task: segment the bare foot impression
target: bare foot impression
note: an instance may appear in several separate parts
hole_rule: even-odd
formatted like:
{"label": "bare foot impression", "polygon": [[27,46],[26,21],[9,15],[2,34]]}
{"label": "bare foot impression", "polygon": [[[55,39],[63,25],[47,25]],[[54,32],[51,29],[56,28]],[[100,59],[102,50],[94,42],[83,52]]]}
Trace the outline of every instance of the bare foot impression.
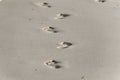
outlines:
{"label": "bare foot impression", "polygon": [[58,44],[57,48],[60,49],[64,49],[69,47],[73,44],[69,42],[62,42],[58,43]]}
{"label": "bare foot impression", "polygon": [[97,2],[103,3],[107,1],[105,0],[94,0]]}
{"label": "bare foot impression", "polygon": [[57,33],[58,32],[54,27],[46,26],[48,27],[43,27],[42,30],[50,33]]}
{"label": "bare foot impression", "polygon": [[63,19],[71,15],[69,14],[59,13],[59,15],[58,13],[54,19]]}
{"label": "bare foot impression", "polygon": [[50,8],[51,8],[51,5],[49,3],[45,2],[35,2],[34,4],[39,7]]}
{"label": "bare foot impression", "polygon": [[45,62],[44,61],[44,66],[45,64],[48,68],[57,69],[61,68],[63,66],[61,66],[59,61],[55,60],[49,60]]}

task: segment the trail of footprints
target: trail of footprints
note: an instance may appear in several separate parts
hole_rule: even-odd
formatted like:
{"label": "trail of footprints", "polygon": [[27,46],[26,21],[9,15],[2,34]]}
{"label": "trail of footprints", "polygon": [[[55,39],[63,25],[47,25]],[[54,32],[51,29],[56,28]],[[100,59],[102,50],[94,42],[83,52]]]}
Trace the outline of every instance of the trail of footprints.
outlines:
{"label": "trail of footprints", "polygon": [[[63,67],[61,65],[63,64],[58,62],[60,61],[54,60],[47,60],[49,61],[45,61],[44,64],[46,66],[49,68],[55,69],[59,69]],[[61,42],[58,43],[56,48],[60,49],[64,49],[68,48],[73,45],[73,43],[65,41]],[[55,33],[59,32],[57,29],[51,26],[43,26],[41,30],[45,31],[43,32],[51,33]],[[34,4],[39,7],[50,8],[52,7],[49,3],[45,2],[38,2],[34,3]],[[58,13],[60,14],[55,14],[57,15],[53,18],[54,20],[59,19],[63,19],[72,15],[64,13]],[[97,2],[101,2],[102,3],[106,2],[106,0],[94,0]]]}
{"label": "trail of footprints", "polygon": [[[58,61],[53,59],[52,61],[51,59],[49,60],[44,62],[44,65],[49,68],[55,69],[59,69],[62,68],[63,64],[62,66],[62,62]],[[59,42],[56,46],[56,48],[60,49],[64,49],[68,48],[73,45],[73,43],[65,41],[61,42]],[[60,31],[55,28],[51,26],[43,26],[43,28],[41,30],[45,31],[43,32],[52,33],[56,33]],[[51,8],[52,7],[49,3],[45,2],[35,2],[34,5],[40,7],[47,8]],[[64,13],[58,13],[60,14],[56,14],[56,16],[52,19],[56,19],[54,20],[59,19],[63,19],[72,15]],[[97,2],[103,3],[107,1],[108,0],[94,0]],[[81,77],[82,80],[86,80],[85,79],[84,75],[83,77]],[[3,0],[0,0],[1,3]]]}
{"label": "trail of footprints", "polygon": [[[49,61],[45,61],[44,64],[46,66],[49,68],[55,69],[59,69],[62,68],[62,63],[56,60],[47,60]],[[72,43],[70,42],[62,41],[64,42],[60,42],[58,43],[56,48],[61,49],[65,49],[70,47],[71,45],[72,47]],[[51,33],[55,33],[59,32],[56,28],[49,26],[44,26],[40,29],[43,30],[44,32]],[[33,3],[37,6],[40,7],[51,8],[52,7],[49,3],[45,2],[40,2],[36,3]],[[56,15],[53,19],[56,19],[54,20],[59,19],[63,19],[70,16],[70,14],[60,13]]]}
{"label": "trail of footprints", "polygon": [[[44,64],[46,66],[49,68],[55,69],[59,69],[63,67],[61,65],[63,64],[58,62],[60,61],[54,60],[47,60],[49,61],[45,61]],[[59,49],[64,49],[68,48],[73,45],[73,43],[65,41],[61,42],[58,43],[56,48]],[[56,33],[60,31],[55,28],[51,26],[43,26],[41,30],[45,31],[43,32],[52,33]],[[39,7],[49,8],[53,7],[48,3],[46,2],[38,2],[34,3],[34,4]],[[60,14],[56,14],[56,16],[52,19],[56,20],[59,19],[63,19],[72,15],[64,13],[58,13]],[[103,3],[107,1],[105,0],[95,0],[95,2],[98,2]],[[82,80],[83,80],[83,79],[82,78]]]}

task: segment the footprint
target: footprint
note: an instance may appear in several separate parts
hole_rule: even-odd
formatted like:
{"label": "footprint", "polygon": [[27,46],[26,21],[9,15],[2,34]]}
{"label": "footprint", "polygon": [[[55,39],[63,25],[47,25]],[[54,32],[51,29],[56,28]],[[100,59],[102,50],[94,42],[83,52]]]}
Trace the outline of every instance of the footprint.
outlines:
{"label": "footprint", "polygon": [[107,1],[105,0],[94,0],[97,2],[103,3]]}
{"label": "footprint", "polygon": [[71,15],[69,14],[59,13],[59,15],[58,13],[54,19],[63,19]]}
{"label": "footprint", "polygon": [[69,47],[74,44],[70,43],[71,42],[61,42],[59,43],[58,44],[57,48],[60,49],[64,49]]}
{"label": "footprint", "polygon": [[48,67],[49,68],[56,69],[60,69],[62,67],[59,61],[55,60],[49,60],[45,62],[44,61],[44,65]]}
{"label": "footprint", "polygon": [[50,8],[51,8],[51,5],[49,3],[45,2],[35,2],[34,4],[39,7]]}
{"label": "footprint", "polygon": [[58,32],[54,27],[46,26],[48,27],[43,27],[42,30],[50,33],[57,33]]}

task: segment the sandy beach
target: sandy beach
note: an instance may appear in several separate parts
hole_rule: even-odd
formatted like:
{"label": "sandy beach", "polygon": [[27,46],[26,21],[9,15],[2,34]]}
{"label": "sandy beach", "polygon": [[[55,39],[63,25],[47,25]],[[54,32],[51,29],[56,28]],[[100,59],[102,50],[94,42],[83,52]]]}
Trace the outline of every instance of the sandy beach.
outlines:
{"label": "sandy beach", "polygon": [[120,0],[0,0],[0,80],[120,80]]}

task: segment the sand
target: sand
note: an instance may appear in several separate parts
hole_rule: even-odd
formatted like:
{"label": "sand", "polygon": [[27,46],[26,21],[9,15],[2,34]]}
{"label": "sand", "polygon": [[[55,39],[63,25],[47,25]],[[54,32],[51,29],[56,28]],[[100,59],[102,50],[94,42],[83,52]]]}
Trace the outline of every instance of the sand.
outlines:
{"label": "sand", "polygon": [[[101,2],[94,0],[0,0],[0,80],[120,80],[120,22],[120,0],[106,0],[105,2]],[[51,61],[56,59],[56,62],[53,61],[46,65],[45,61]],[[61,43],[68,42],[73,45],[63,44],[58,44]],[[69,16],[65,16],[60,14],[69,14]],[[56,68],[56,64],[60,66],[59,68]],[[53,31],[57,29],[57,33]],[[42,29],[46,27],[48,29]],[[61,48],[56,48],[59,47]]]}

